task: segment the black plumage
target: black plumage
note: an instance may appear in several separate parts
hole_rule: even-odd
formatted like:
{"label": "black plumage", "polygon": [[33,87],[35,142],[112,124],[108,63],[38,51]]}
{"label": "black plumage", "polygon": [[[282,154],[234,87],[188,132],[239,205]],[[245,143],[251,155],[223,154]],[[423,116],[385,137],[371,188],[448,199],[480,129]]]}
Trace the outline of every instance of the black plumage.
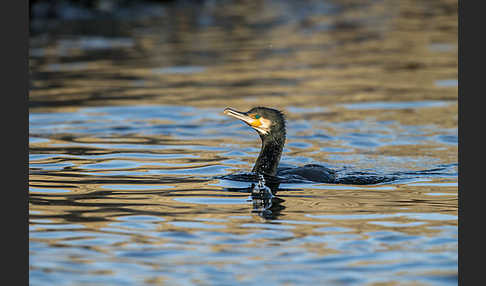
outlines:
{"label": "black plumage", "polygon": [[246,123],[251,127],[256,130],[260,137],[262,142],[261,150],[252,170],[253,172],[270,176],[284,176],[284,177],[317,182],[323,182],[332,183],[336,180],[335,171],[320,165],[314,164],[306,165],[301,167],[289,168],[280,168],[278,167],[286,140],[286,121],[282,112],[278,110],[266,107],[255,107],[246,112],[241,112],[230,108],[226,108],[224,113],[239,119]]}

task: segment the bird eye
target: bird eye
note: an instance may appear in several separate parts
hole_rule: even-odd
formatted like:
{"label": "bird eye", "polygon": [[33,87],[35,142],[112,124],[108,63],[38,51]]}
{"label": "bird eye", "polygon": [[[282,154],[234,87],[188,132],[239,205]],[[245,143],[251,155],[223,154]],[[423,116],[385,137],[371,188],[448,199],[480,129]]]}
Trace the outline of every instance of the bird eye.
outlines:
{"label": "bird eye", "polygon": [[259,115],[255,115],[255,119],[258,119],[262,116]]}

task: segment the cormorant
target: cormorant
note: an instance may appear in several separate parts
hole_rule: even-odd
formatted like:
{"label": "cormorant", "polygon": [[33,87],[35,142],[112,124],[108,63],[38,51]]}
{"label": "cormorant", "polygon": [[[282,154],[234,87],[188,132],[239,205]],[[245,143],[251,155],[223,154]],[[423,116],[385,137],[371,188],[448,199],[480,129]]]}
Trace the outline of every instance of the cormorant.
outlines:
{"label": "cormorant", "polygon": [[311,164],[300,167],[292,168],[287,167],[283,168],[278,168],[279,163],[282,153],[286,138],[286,125],[284,115],[278,110],[265,107],[255,107],[246,112],[241,112],[230,108],[226,108],[223,113],[241,120],[257,131],[262,141],[262,147],[254,166],[252,172],[269,176],[274,176],[307,180],[315,182],[336,183],[336,172],[323,166],[315,164]]}
{"label": "cormorant", "polygon": [[[397,181],[398,180],[412,177],[443,174],[450,175],[450,173],[443,173],[450,168],[457,166],[457,163],[445,165],[441,165],[437,168],[427,170],[417,171],[396,172],[388,174],[381,174],[357,171],[333,170],[323,166],[315,164],[310,164],[299,167],[278,167],[282,153],[286,138],[286,124],[284,116],[279,110],[266,107],[255,107],[246,112],[242,112],[229,108],[224,109],[224,114],[234,117],[241,120],[257,131],[262,141],[262,148],[253,168],[251,172],[268,177],[267,184],[272,190],[276,189],[282,180],[286,182],[301,181],[301,180],[322,183],[345,184],[366,185]],[[452,175],[457,174],[455,171]],[[256,188],[259,190],[263,188]]]}

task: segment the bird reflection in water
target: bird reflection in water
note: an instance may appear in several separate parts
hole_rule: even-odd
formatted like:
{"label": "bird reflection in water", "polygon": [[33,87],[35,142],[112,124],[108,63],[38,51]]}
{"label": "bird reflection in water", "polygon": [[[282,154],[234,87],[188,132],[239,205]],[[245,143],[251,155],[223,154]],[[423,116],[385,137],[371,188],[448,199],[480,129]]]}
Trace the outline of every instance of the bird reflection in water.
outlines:
{"label": "bird reflection in water", "polygon": [[258,215],[263,218],[268,219],[276,219],[280,213],[286,207],[281,204],[286,200],[276,196],[277,192],[279,189],[280,182],[271,176],[266,176],[256,173],[248,173],[244,174],[234,174],[233,177],[238,177],[237,179],[241,181],[251,182],[250,187],[236,188],[234,187],[226,188],[226,191],[248,193],[250,194],[248,201],[252,203],[252,208],[251,212]]}
{"label": "bird reflection in water", "polygon": [[259,174],[259,180],[257,184],[252,183],[251,190],[251,197],[253,209],[252,208],[252,213],[255,213],[265,218],[275,218],[278,213],[284,208],[280,203],[285,201],[275,196],[277,188],[274,185],[275,191],[271,191],[273,190],[265,184],[265,179],[263,175]]}

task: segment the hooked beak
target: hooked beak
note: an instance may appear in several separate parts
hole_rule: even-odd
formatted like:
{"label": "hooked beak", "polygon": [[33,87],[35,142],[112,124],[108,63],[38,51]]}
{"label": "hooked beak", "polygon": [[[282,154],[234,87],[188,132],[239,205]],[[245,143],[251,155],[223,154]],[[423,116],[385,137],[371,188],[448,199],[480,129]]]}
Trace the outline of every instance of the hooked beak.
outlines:
{"label": "hooked beak", "polygon": [[253,125],[251,124],[256,120],[249,116],[244,112],[242,112],[235,110],[231,108],[225,108],[224,112],[222,112],[226,115],[228,115],[236,118],[241,120],[249,125]]}
{"label": "hooked beak", "polygon": [[[269,132],[268,126],[266,126],[262,125],[262,118],[258,119],[253,118],[247,115],[247,113],[238,111],[231,108],[225,108],[224,113],[226,115],[228,115],[236,118],[246,123],[251,127],[253,128],[259,133],[263,135],[267,135]],[[268,122],[265,123],[268,124]]]}

